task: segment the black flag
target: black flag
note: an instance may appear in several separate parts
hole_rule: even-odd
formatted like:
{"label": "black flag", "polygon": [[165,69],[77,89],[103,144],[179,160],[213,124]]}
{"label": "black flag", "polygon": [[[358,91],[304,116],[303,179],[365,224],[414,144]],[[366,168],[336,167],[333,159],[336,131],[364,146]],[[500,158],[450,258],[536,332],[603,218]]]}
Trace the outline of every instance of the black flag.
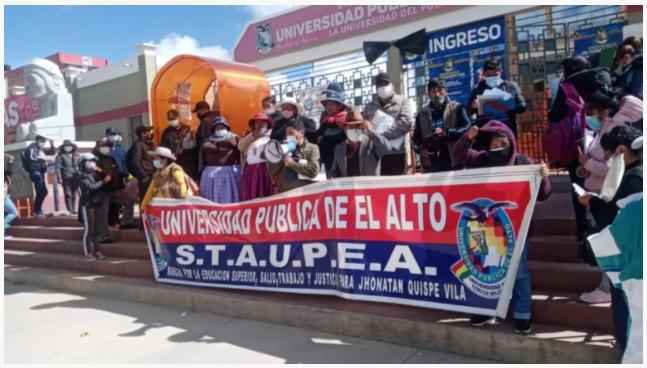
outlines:
{"label": "black flag", "polygon": [[398,47],[404,59],[408,55],[423,55],[425,52],[426,29],[422,29],[411,34],[392,43],[390,42],[364,42],[363,47],[365,58],[370,65],[392,45]]}
{"label": "black flag", "polygon": [[367,62],[371,64],[376,60],[391,46],[391,42],[363,42],[363,48]]}

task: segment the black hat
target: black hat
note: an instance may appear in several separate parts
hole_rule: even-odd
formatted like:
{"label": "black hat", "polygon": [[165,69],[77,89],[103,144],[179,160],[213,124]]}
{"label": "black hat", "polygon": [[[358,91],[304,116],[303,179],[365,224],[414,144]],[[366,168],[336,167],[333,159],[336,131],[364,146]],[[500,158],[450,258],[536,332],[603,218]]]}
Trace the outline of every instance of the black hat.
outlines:
{"label": "black hat", "polygon": [[381,82],[386,82],[390,83],[392,82],[390,76],[386,73],[382,72],[378,74],[377,74],[375,78],[375,83],[377,84]]}
{"label": "black hat", "polygon": [[301,132],[303,132],[305,131],[305,127],[304,122],[299,119],[290,119],[286,124],[286,129],[289,127],[291,127]]}
{"label": "black hat", "polygon": [[72,146],[75,144],[69,139],[65,139],[63,142],[62,146]]}
{"label": "black hat", "polygon": [[119,134],[116,128],[112,127],[108,127],[105,131],[106,136],[110,135],[114,135]]}
{"label": "black hat", "polygon": [[485,61],[483,65],[483,71],[492,70],[499,70],[501,67],[500,61],[496,58],[492,57],[488,57]]}
{"label": "black hat", "polygon": [[210,105],[205,101],[201,101],[197,102],[192,112],[196,112],[201,109],[205,108],[208,110],[210,110]]}
{"label": "black hat", "polygon": [[45,137],[40,135],[36,135],[35,140],[36,141],[45,141],[48,139]]}
{"label": "black hat", "polygon": [[446,88],[445,82],[441,79],[434,78],[434,79],[429,80],[428,84],[427,85],[427,91],[431,90],[433,88]]}

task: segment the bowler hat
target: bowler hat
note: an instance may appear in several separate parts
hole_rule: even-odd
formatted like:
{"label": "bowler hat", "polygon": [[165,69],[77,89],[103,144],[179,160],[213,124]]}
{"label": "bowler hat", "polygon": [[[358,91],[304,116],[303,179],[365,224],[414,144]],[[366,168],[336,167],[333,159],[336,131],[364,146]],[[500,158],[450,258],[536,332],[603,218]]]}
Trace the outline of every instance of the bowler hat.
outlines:
{"label": "bowler hat", "polygon": [[333,82],[328,85],[323,93],[324,97],[321,101],[323,104],[327,101],[334,101],[340,103],[345,106],[347,105],[344,100],[344,96],[343,91],[341,84]]}
{"label": "bowler hat", "polygon": [[192,112],[196,112],[201,109],[205,108],[209,110],[210,110],[210,105],[205,101],[201,101],[197,102]]}

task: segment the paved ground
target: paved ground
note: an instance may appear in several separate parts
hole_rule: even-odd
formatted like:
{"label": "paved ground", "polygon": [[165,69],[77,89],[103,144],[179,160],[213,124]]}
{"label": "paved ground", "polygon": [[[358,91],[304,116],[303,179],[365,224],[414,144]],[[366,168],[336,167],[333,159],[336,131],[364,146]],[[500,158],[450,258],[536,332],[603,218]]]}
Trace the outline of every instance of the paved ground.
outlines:
{"label": "paved ground", "polygon": [[174,309],[96,297],[85,297],[46,290],[33,286],[5,282],[5,363],[266,363],[492,363],[485,361],[446,353],[415,349],[403,346],[335,335],[295,328],[202,313],[186,312]]}

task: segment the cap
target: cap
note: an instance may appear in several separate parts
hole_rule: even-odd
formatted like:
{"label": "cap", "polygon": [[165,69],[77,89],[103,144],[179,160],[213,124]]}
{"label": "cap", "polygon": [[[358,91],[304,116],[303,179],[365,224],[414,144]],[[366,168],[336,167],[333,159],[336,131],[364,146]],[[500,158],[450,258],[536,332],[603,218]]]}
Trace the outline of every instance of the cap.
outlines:
{"label": "cap", "polygon": [[386,82],[390,83],[392,82],[390,76],[386,73],[382,72],[378,74],[377,74],[375,78],[375,83],[377,84],[381,82]]}
{"label": "cap", "polygon": [[431,90],[433,88],[446,88],[445,82],[442,79],[434,78],[430,80],[427,85],[427,91]]}
{"label": "cap", "polygon": [[196,112],[201,109],[205,108],[209,110],[210,110],[210,105],[205,101],[201,101],[197,102],[192,112]]}

